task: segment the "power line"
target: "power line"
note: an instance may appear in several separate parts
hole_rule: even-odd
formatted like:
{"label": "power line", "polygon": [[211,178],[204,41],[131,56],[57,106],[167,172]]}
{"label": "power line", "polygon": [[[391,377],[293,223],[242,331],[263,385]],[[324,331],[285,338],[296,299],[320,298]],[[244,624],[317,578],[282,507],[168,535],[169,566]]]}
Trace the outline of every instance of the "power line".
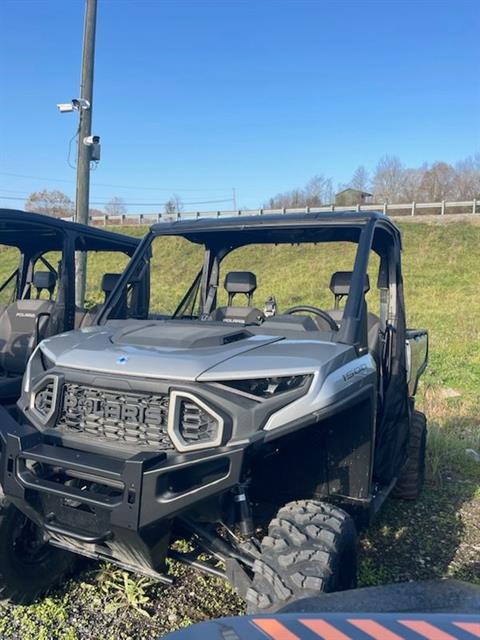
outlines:
{"label": "power line", "polygon": [[[231,193],[231,188],[209,188],[205,187],[199,188],[167,188],[151,187],[113,184],[96,182],[94,186],[102,187],[106,187],[118,189],[144,190],[149,191],[161,191],[170,193],[181,192],[210,192],[214,191],[221,192],[227,192]],[[74,184],[75,180],[70,180],[54,178],[50,178],[30,175],[20,174],[0,171],[0,175],[29,179],[70,184]]]}
{"label": "power line", "polygon": [[22,190],[14,190],[6,188],[1,187],[1,190],[8,193],[17,194],[24,194],[24,191]]}
{"label": "power line", "polygon": [[[187,205],[219,204],[232,201],[231,198],[216,200],[194,201],[182,202],[182,204]],[[129,206],[150,206],[154,207],[159,206],[163,206],[168,202],[156,203],[150,203],[142,202],[138,203],[128,202],[123,202],[122,200],[122,205]],[[0,194],[0,199],[4,200],[21,201],[25,201],[29,196],[22,197],[4,196]],[[91,205],[101,206],[108,205],[111,201],[106,201],[102,202],[98,201],[90,202]]]}

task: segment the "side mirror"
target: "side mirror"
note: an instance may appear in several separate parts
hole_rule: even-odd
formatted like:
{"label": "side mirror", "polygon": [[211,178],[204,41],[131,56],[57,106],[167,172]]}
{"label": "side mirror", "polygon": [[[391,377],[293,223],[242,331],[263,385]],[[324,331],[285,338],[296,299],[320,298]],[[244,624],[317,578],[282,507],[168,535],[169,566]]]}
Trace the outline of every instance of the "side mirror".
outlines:
{"label": "side mirror", "polygon": [[425,370],[428,362],[428,332],[424,330],[407,329],[406,334],[406,358],[407,380],[409,396],[414,397],[416,393],[419,379]]}
{"label": "side mirror", "polygon": [[132,297],[131,300],[130,317],[140,319],[144,319],[148,317],[149,302],[150,294],[150,261],[145,261],[139,274],[133,281]]}

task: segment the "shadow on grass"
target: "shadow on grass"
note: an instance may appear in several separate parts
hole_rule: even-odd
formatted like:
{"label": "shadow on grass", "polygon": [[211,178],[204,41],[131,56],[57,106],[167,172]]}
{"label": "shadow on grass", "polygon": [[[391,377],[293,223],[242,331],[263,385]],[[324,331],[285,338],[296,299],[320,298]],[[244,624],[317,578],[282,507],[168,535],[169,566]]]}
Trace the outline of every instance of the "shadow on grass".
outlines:
{"label": "shadow on grass", "polygon": [[468,459],[465,454],[464,444],[458,437],[458,424],[466,419],[462,417],[449,419],[450,424],[432,424],[429,436],[430,450],[427,454],[427,463],[430,473],[424,489],[418,501],[412,502],[390,499],[378,519],[362,538],[361,542],[359,586],[377,585],[386,583],[452,577],[472,582],[480,582],[480,564],[477,551],[480,546],[480,530],[478,526],[480,519],[480,465]]}

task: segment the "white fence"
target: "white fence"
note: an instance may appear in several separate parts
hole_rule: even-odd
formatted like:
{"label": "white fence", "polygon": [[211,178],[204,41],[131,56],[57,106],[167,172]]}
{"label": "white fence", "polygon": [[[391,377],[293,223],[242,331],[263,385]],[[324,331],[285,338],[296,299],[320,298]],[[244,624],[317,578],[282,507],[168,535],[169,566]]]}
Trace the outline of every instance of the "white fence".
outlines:
{"label": "white fence", "polygon": [[480,200],[473,200],[469,201],[451,202],[445,201],[430,203],[372,204],[352,206],[331,206],[274,209],[234,210],[198,212],[178,212],[174,214],[143,214],[90,216],[90,221],[102,225],[149,225],[158,222],[184,219],[188,220],[204,218],[216,218],[238,216],[325,212],[338,211],[381,211],[394,217],[399,216],[441,215],[450,214],[480,214]]}

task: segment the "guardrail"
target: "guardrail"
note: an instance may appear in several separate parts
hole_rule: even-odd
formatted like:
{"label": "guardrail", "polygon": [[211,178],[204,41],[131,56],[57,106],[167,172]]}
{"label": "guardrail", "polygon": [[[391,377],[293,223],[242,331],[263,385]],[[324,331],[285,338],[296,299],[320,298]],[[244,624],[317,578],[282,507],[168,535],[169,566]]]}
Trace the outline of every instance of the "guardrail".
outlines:
{"label": "guardrail", "polygon": [[91,222],[106,226],[107,224],[118,225],[150,225],[158,222],[185,219],[216,218],[238,216],[328,212],[335,211],[376,211],[381,210],[385,215],[398,216],[411,216],[457,214],[480,214],[480,200],[458,201],[457,202],[444,201],[429,203],[416,203],[418,202],[395,204],[386,203],[380,204],[370,204],[351,206],[341,206],[333,205],[314,207],[268,209],[208,211],[202,212],[178,212],[174,214],[156,213],[143,214],[103,215],[88,217]]}

